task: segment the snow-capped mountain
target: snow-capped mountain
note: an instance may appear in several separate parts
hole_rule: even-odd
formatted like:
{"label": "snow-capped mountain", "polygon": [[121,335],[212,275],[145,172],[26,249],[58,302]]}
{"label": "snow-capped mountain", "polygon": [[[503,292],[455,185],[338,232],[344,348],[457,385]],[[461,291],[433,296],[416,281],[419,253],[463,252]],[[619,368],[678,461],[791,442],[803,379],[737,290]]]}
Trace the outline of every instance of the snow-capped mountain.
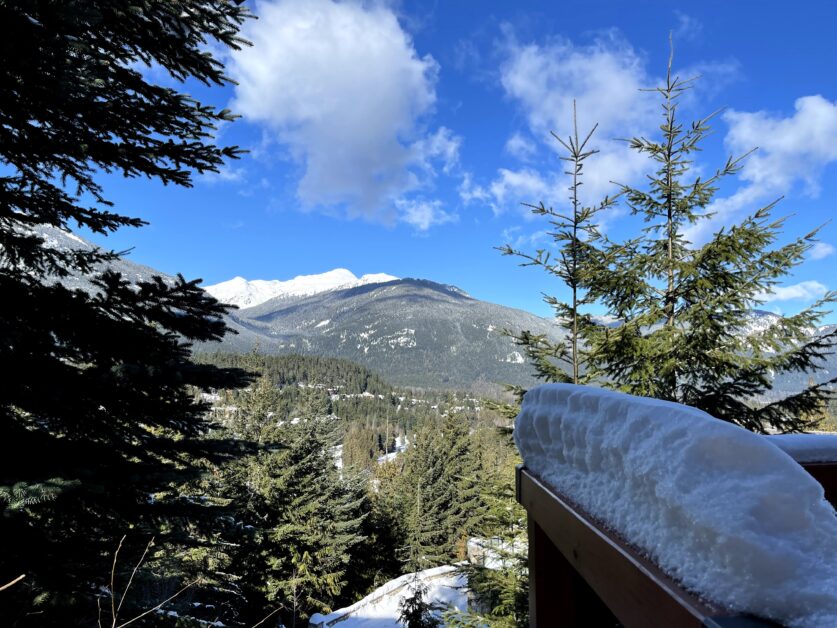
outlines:
{"label": "snow-capped mountain", "polygon": [[389,382],[409,386],[469,388],[477,384],[513,383],[527,386],[535,383],[530,367],[521,351],[503,331],[528,329],[557,341],[564,333],[554,322],[516,309],[478,300],[456,287],[418,279],[400,279],[324,291],[304,296],[280,296],[255,306],[229,313],[229,323],[242,334],[225,338],[221,346],[207,346],[200,349],[246,352],[252,349],[252,337],[260,337],[259,350],[266,353],[295,353],[341,357],[369,367],[383,374]]}
{"label": "snow-capped mountain", "polygon": [[301,275],[289,280],[248,280],[242,277],[236,277],[230,280],[203,288],[221,302],[244,308],[254,307],[277,297],[290,297],[309,296],[338,289],[345,289],[370,284],[385,283],[399,278],[384,273],[366,274],[358,278],[350,270],[339,268],[324,273],[311,275]]}
{"label": "snow-capped mountain", "polygon": [[[239,333],[227,335],[221,343],[198,344],[197,350],[247,352],[256,347],[267,354],[297,353],[341,357],[363,364],[383,375],[391,383],[410,386],[484,389],[487,384],[508,383],[530,386],[536,383],[524,354],[502,330],[527,330],[560,341],[564,332],[554,319],[544,319],[527,312],[475,299],[457,287],[420,279],[398,279],[386,274],[365,275],[359,278],[346,269],[339,269],[318,275],[302,276],[286,281],[249,281],[239,278],[207,288],[217,299],[247,308],[229,313],[225,321]],[[50,247],[60,249],[93,249],[93,244],[69,232],[41,226],[36,230]],[[161,275],[166,282],[175,278],[122,257],[109,265],[133,283]],[[782,374],[774,383],[774,395],[783,396],[806,387],[810,374]],[[778,315],[756,309],[739,333],[756,334],[778,320]],[[832,353],[814,376],[818,380],[830,379],[837,370],[837,353]],[[59,279],[67,286],[87,290],[96,289],[85,276],[70,276]],[[810,331],[822,335],[834,330],[833,324]],[[617,321],[602,319],[605,324],[618,325]]]}

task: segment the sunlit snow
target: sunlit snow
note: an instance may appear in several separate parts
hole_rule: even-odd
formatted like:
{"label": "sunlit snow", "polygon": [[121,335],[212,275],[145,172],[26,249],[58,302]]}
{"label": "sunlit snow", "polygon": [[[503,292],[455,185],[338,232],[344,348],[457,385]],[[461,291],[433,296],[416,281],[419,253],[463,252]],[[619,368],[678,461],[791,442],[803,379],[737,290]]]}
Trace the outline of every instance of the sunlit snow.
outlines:
{"label": "sunlit snow", "polygon": [[287,281],[273,280],[248,280],[242,277],[236,277],[227,281],[203,287],[204,289],[221,302],[245,308],[255,306],[277,297],[308,296],[338,289],[345,289],[370,284],[385,283],[399,278],[384,273],[366,274],[359,278],[347,269],[339,268],[321,274],[301,275]]}
{"label": "sunlit snow", "polygon": [[642,551],[687,588],[731,610],[766,616],[791,627],[837,626],[837,517],[834,509],[824,498],[823,488],[786,453],[762,437],[687,406],[587,387],[551,383],[528,391],[516,422],[515,438],[527,468]]}
{"label": "sunlit snow", "polygon": [[351,606],[341,609],[327,615],[315,614],[311,617],[309,625],[313,628],[325,628],[337,625],[341,628],[404,628],[398,620],[400,614],[399,605],[401,601],[412,594],[417,578],[428,590],[424,599],[430,603],[467,611],[467,595],[465,578],[457,573],[457,568],[453,566],[442,566],[415,573],[407,574],[388,582]]}

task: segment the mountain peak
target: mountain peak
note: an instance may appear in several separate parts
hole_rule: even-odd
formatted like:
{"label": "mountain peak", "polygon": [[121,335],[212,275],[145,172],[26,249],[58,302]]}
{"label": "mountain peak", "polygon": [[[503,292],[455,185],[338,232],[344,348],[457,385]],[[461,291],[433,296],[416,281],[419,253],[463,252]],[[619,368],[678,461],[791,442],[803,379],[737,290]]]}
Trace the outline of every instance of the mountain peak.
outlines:
{"label": "mountain peak", "polygon": [[205,286],[205,290],[221,302],[245,308],[256,306],[276,297],[307,296],[338,289],[343,289],[363,285],[393,281],[399,278],[384,273],[366,274],[359,278],[346,268],[337,268],[320,274],[300,275],[288,280],[248,280],[243,277],[237,276],[232,279],[213,285]]}

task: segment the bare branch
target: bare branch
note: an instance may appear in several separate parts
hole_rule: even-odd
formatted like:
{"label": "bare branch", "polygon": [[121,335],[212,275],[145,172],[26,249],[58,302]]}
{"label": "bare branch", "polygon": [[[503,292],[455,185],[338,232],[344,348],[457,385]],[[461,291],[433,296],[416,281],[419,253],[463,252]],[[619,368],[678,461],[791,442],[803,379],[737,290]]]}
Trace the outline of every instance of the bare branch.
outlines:
{"label": "bare branch", "polygon": [[8,588],[9,588],[19,582],[25,578],[25,574],[21,574],[21,575],[4,585],[0,586],[0,591],[2,591]]}

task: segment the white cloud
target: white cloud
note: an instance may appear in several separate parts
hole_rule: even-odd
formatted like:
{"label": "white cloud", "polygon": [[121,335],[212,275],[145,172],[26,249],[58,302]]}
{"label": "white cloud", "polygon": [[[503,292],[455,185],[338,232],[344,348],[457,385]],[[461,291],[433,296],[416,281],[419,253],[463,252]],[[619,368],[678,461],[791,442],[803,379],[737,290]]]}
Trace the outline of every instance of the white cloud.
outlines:
{"label": "white cloud", "polygon": [[757,295],[755,299],[768,303],[781,301],[798,300],[814,300],[823,296],[827,291],[827,287],[818,281],[810,280],[787,286],[774,287],[770,292]]}
{"label": "white cloud", "polygon": [[808,255],[811,260],[821,260],[835,253],[835,248],[833,245],[823,242],[816,242],[809,251]]}
{"label": "white cloud", "polygon": [[501,65],[501,82],[507,94],[521,104],[532,130],[549,141],[550,130],[564,136],[571,130],[573,99],[577,101],[581,129],[586,129],[598,121],[601,137],[611,137],[615,134],[622,137],[646,130],[649,118],[656,118],[658,112],[654,98],[638,90],[656,84],[645,72],[643,59],[632,47],[613,31],[601,36],[588,46],[575,45],[571,41],[556,39],[545,45],[518,43],[512,39],[508,44],[506,61]]}
{"label": "white cloud", "polygon": [[208,171],[200,176],[200,181],[210,184],[239,182],[243,180],[246,174],[245,168],[241,167],[236,168],[228,165],[219,167],[218,172],[214,172]]}
{"label": "white cloud", "polygon": [[537,150],[535,143],[532,139],[524,137],[521,133],[516,132],[506,141],[505,150],[511,155],[522,161],[528,161],[533,157]]}
{"label": "white cloud", "polygon": [[522,250],[525,252],[530,249],[545,248],[545,244],[549,244],[549,231],[545,230],[539,230],[529,233],[523,233],[521,226],[513,226],[503,230],[501,234],[501,239],[504,244],[509,244],[512,248]]}
{"label": "white cloud", "polygon": [[[650,167],[647,158],[629,149],[623,138],[648,132],[658,124],[659,108],[653,95],[639,90],[658,84],[657,80],[647,74],[643,57],[614,31],[602,34],[589,45],[577,45],[568,40],[554,39],[544,44],[518,42],[507,27],[508,40],[502,51],[505,57],[500,69],[501,84],[508,97],[520,107],[531,135],[550,151],[563,150],[550,134],[554,132],[564,139],[573,131],[573,100],[577,103],[579,134],[583,136],[598,122],[598,128],[589,145],[601,151],[586,161],[582,201],[593,205],[617,189],[614,183],[634,183]],[[566,203],[568,182],[562,163],[550,158],[548,174],[529,167],[522,170],[499,169],[495,181],[484,187],[493,197],[493,210],[500,212],[524,202],[541,202],[556,207]],[[508,141],[506,149],[517,158],[525,157],[524,139],[516,133]]]}
{"label": "white cloud", "polygon": [[815,197],[819,192],[819,180],[825,166],[837,160],[837,102],[831,102],[819,95],[798,98],[794,105],[795,113],[789,117],[772,116],[764,111],[750,113],[733,111],[725,113],[724,118],[731,127],[724,141],[733,153],[742,153],[758,145],[759,150],[746,160],[740,177],[756,186],[768,187],[778,190],[787,190],[796,182],[803,182],[807,192]]}
{"label": "white cloud", "polygon": [[427,133],[422,126],[435,105],[438,65],[430,55],[420,56],[392,10],[382,3],[336,2],[329,0],[263,0],[255,5],[259,19],[246,24],[242,35],[254,45],[233,54],[228,70],[238,83],[232,108],[249,120],[264,125],[304,168],[296,193],[306,206],[346,206],[350,215],[388,221],[395,220],[406,194],[430,184],[438,167],[448,172],[457,162],[460,141],[447,128]]}
{"label": "white cloud", "polygon": [[695,40],[699,38],[703,31],[703,24],[699,19],[679,11],[675,11],[675,15],[677,19],[677,26],[673,32],[675,43],[679,40]]}
{"label": "white cloud", "polygon": [[726,147],[735,155],[740,155],[756,147],[759,149],[745,160],[739,177],[747,184],[730,197],[717,200],[708,210],[716,213],[713,219],[700,222],[686,235],[698,244],[721,227],[739,218],[742,213],[755,211],[759,203],[763,204],[791,191],[796,186],[801,184],[805,193],[815,197],[819,192],[819,184],[824,168],[837,161],[837,102],[831,102],[819,95],[798,98],[794,105],[794,113],[789,116],[776,116],[763,111],[751,112],[728,111],[723,116],[730,128],[724,140]]}
{"label": "white cloud", "polygon": [[522,205],[524,203],[536,205],[543,201],[545,205],[550,206],[550,199],[554,199],[561,192],[555,188],[560,184],[554,180],[550,181],[546,179],[538,172],[532,169],[513,170],[501,168],[496,179],[492,181],[488,188],[489,195],[492,200],[495,213],[500,213],[512,207],[518,207],[528,215],[531,209]]}
{"label": "white cloud", "polygon": [[411,147],[416,162],[420,164],[434,177],[436,162],[439,162],[445,174],[451,174],[459,164],[459,152],[461,145],[461,138],[454,135],[452,131],[445,127],[440,127],[436,132],[415,142]]}
{"label": "white cloud", "polygon": [[410,225],[420,231],[426,231],[431,227],[458,221],[458,217],[456,214],[443,210],[441,201],[436,200],[410,199],[400,199],[396,201],[396,205],[400,213],[399,218],[400,221]]}

